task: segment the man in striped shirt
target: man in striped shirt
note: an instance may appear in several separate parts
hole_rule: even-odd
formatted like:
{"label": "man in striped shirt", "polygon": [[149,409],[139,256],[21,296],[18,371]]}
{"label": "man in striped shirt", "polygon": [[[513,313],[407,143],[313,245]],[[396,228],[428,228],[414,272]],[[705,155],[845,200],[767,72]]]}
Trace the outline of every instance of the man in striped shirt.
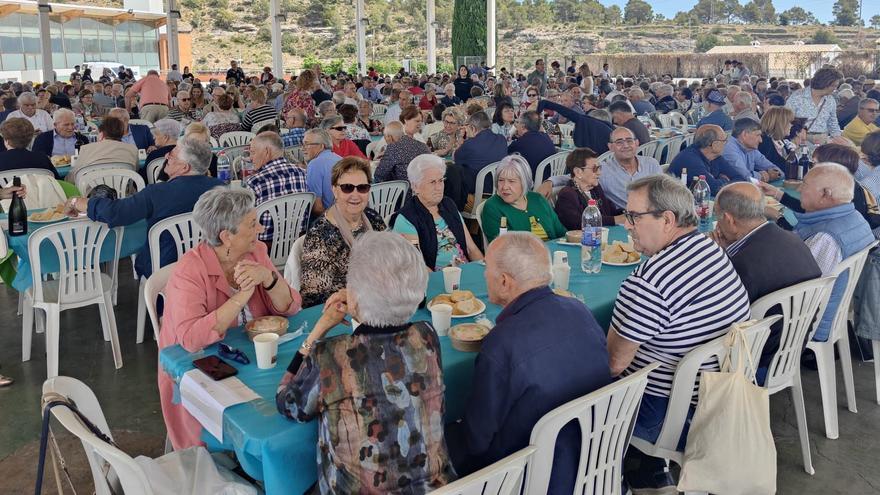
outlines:
{"label": "man in striped shirt", "polygon": [[251,99],[250,108],[246,111],[242,117],[242,129],[248,131],[252,131],[253,125],[266,120],[274,120],[277,115],[274,107],[266,104],[267,95],[264,89],[260,88],[254,91],[251,95]]}
{"label": "man in striped shirt", "polygon": [[[683,184],[667,175],[653,175],[636,180],[628,185],[624,226],[632,236],[636,250],[650,257],[623,282],[619,291],[607,337],[611,372],[613,376],[634,372],[655,361],[661,365],[650,374],[633,434],[649,441],[656,441],[664,421],[676,367],[683,356],[696,347],[725,334],[733,323],[747,320],[750,314],[748,294],[725,252],[708,237],[698,232],[692,194]],[[663,460],[647,456],[630,448],[631,457],[638,458],[638,468],[625,475],[632,488],[662,488],[674,485]],[[707,364],[705,369],[718,368],[716,362]],[[687,427],[678,448],[683,449]]]}

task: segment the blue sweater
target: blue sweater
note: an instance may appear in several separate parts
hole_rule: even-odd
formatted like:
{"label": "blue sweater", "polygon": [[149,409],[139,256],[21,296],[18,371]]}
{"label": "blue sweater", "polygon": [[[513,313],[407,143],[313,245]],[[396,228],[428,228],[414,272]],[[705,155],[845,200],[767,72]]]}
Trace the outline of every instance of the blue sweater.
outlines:
{"label": "blue sweater", "polygon": [[681,176],[682,169],[686,169],[688,174],[687,181],[688,188],[693,186],[696,177],[704,175],[714,197],[722,187],[727,184],[728,180],[720,177],[716,177],[715,173],[722,174],[721,169],[729,167],[722,155],[711,161],[710,162],[696,146],[691,145],[680,152],[671,162],[667,172],[677,178]]}
{"label": "blue sweater", "polygon": [[[511,143],[508,148],[508,153],[512,154],[517,153],[521,154],[528,162],[532,172],[533,177],[540,162],[557,152],[556,148],[549,137],[545,133],[529,131]],[[546,173],[549,174],[549,168]]]}
{"label": "blue sweater", "polygon": [[[140,220],[146,219],[149,228],[159,221],[172,216],[192,211],[195,204],[202,193],[222,184],[218,179],[206,176],[181,176],[170,181],[150,185],[134,195],[124,199],[114,200],[103,198],[92,198],[88,204],[88,217],[92,220],[106,223],[111,227],[130,225]],[[137,254],[135,269],[139,275],[147,277],[152,273],[152,267],[148,243],[145,243]],[[177,261],[177,252],[170,235],[166,234],[161,240],[161,254],[160,267]]]}
{"label": "blue sweater", "polygon": [[583,114],[564,106],[548,100],[541,100],[538,105],[537,110],[539,113],[546,109],[554,111],[571,121],[574,125],[572,136],[573,141],[576,147],[587,147],[599,154],[607,152],[613,127],[606,122]]}

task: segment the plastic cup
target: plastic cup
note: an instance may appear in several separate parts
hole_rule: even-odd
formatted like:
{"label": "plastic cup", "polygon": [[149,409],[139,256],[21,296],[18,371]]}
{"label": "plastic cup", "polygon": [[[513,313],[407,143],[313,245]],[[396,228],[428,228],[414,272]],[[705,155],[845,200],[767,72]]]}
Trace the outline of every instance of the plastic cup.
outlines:
{"label": "plastic cup", "polygon": [[451,318],[453,307],[447,304],[433,304],[430,309],[432,320],[432,324],[436,332],[440,336],[446,336],[451,325]]}
{"label": "plastic cup", "polygon": [[78,156],[77,154],[70,156],[70,165],[71,167],[75,166],[77,159],[78,161]]}
{"label": "plastic cup", "polygon": [[568,265],[568,255],[566,251],[558,250],[553,252],[553,265]]}
{"label": "plastic cup", "polygon": [[606,247],[608,242],[609,228],[603,227],[601,229],[601,249],[604,251]]}
{"label": "plastic cup", "polygon": [[276,365],[277,359],[278,342],[279,336],[274,333],[265,333],[256,336],[253,340],[255,348],[257,361],[257,365],[259,369],[271,369]]}
{"label": "plastic cup", "polygon": [[138,149],[138,156],[139,160],[145,160],[147,156],[146,150],[142,149]]}
{"label": "plastic cup", "polygon": [[568,264],[562,265],[554,265],[552,268],[553,282],[556,289],[564,290],[568,291],[571,268]]}
{"label": "plastic cup", "polygon": [[443,267],[444,288],[446,293],[450,293],[454,291],[459,289],[460,285],[461,274],[462,270],[458,267]]}

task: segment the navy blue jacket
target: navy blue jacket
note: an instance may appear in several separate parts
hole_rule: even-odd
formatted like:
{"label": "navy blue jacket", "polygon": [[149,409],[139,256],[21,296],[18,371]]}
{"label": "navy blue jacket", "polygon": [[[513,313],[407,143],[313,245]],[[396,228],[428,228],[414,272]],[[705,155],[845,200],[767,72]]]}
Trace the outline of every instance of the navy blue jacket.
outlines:
{"label": "navy blue jacket", "polygon": [[[454,153],[454,163],[462,167],[464,174],[464,186],[469,193],[474,194],[477,173],[485,167],[502,159],[507,155],[508,148],[507,141],[504,137],[491,131],[491,129],[485,129],[473,137],[466,140]],[[491,183],[487,177],[487,182],[484,186],[484,192],[491,192]]]}
{"label": "navy blue jacket", "polygon": [[[92,220],[106,223],[111,227],[130,225],[146,218],[148,229],[159,221],[172,216],[192,211],[195,203],[203,193],[223,183],[215,178],[204,176],[181,176],[170,181],[150,185],[134,195],[124,199],[114,200],[103,198],[92,198],[88,204],[88,217]],[[160,267],[177,261],[177,252],[170,235],[167,234],[160,239],[161,249]],[[147,277],[153,272],[148,245],[146,242],[137,255],[135,266],[136,272],[140,275]]]}
{"label": "navy blue jacket", "polygon": [[[48,156],[51,156],[54,148],[54,130],[50,130],[42,133],[37,136],[33,142],[32,151],[42,153]],[[80,133],[76,132],[75,135],[77,141],[75,145],[77,149],[82,146],[89,143],[89,138]]]}
{"label": "navy blue jacket", "polygon": [[605,153],[609,150],[608,145],[613,128],[609,123],[583,114],[564,106],[548,100],[541,100],[538,105],[537,110],[539,113],[546,109],[553,110],[574,123],[574,129],[572,134],[572,138],[576,147],[587,147],[599,154]]}
{"label": "navy blue jacket", "polygon": [[44,169],[51,171],[57,180],[61,178],[47,155],[37,152],[24,149],[13,149],[0,152],[0,172],[4,172],[17,169],[25,169],[29,168]]}
{"label": "navy blue jacket", "polygon": [[710,162],[696,146],[690,145],[679,153],[671,162],[667,172],[677,178],[681,176],[681,172],[683,168],[687,169],[688,178],[687,182],[689,189],[693,185],[695,178],[703,174],[710,187],[712,195],[716,195],[721,188],[728,183],[728,180],[714,175],[713,170],[720,173],[721,170],[731,168],[722,155]]}
{"label": "navy blue jacket", "polygon": [[[462,422],[449,425],[446,434],[447,445],[456,471],[463,476],[488,465],[528,445],[532,429],[543,415],[555,408],[611,383],[604,332],[584,304],[575,299],[557,295],[546,286],[526,291],[499,313],[495,327],[485,339],[476,360],[471,394]],[[572,493],[580,450],[580,428],[574,423],[562,429],[556,447],[549,493]]]}
{"label": "navy blue jacket", "polygon": [[[520,153],[527,161],[532,171],[533,178],[540,162],[557,152],[556,148],[547,134],[539,132],[529,131],[522,136],[512,142],[508,148],[508,153]],[[549,175],[549,168],[547,172]]]}
{"label": "navy blue jacket", "polygon": [[155,144],[154,139],[149,127],[145,125],[133,124],[129,126],[130,133],[134,139],[135,145],[138,149],[146,149]]}

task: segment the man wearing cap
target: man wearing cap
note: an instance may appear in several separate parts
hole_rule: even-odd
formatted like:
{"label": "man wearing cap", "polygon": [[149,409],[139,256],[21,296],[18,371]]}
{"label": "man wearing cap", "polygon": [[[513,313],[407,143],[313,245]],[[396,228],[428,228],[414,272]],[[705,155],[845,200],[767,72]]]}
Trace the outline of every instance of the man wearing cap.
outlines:
{"label": "man wearing cap", "polygon": [[733,130],[733,122],[725,112],[723,108],[726,102],[723,94],[715,89],[711,89],[707,94],[704,102],[707,113],[697,124],[698,127],[709,124],[717,125],[721,127],[724,131],[729,132]]}

